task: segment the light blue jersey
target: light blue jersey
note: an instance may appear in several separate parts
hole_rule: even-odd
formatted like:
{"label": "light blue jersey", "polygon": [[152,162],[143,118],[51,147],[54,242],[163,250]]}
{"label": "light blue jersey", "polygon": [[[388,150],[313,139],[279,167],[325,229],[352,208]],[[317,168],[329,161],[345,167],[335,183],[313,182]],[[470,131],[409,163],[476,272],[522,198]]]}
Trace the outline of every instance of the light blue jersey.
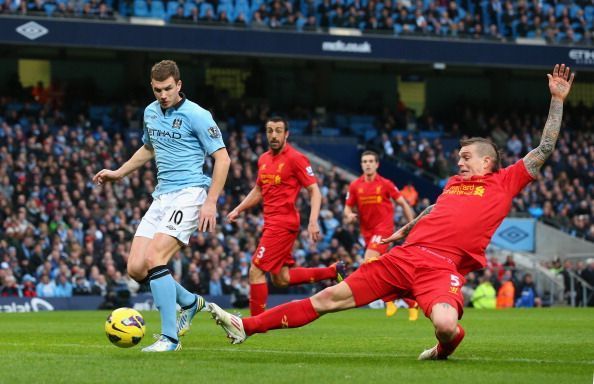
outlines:
{"label": "light blue jersey", "polygon": [[144,144],[154,149],[158,183],[152,197],[190,187],[196,187],[209,188],[212,179],[203,173],[203,168],[206,154],[210,155],[220,149],[225,147],[220,131],[214,121],[210,112],[183,97],[177,105],[167,109],[164,114],[157,100],[147,106],[144,112],[144,131],[142,139]]}

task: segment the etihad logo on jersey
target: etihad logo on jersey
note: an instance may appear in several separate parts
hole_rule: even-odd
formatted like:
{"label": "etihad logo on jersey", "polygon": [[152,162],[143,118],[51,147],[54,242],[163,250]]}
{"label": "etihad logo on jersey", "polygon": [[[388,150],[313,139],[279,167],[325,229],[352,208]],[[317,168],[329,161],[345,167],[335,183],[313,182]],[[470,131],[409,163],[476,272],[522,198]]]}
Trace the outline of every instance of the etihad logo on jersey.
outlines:
{"label": "etihad logo on jersey", "polygon": [[282,180],[281,176],[277,174],[260,174],[260,179],[263,185],[264,184],[268,184],[277,185],[281,184]]}
{"label": "etihad logo on jersey", "polygon": [[173,139],[177,140],[182,138],[181,134],[177,132],[173,132],[165,131],[153,128],[148,128],[147,126],[147,131],[151,139],[155,139],[166,138]]}
{"label": "etihad logo on jersey", "polygon": [[383,199],[382,196],[378,195],[372,195],[370,196],[361,196],[359,199],[359,200],[362,205],[374,204],[378,204],[382,203]]}
{"label": "etihad logo on jersey", "polygon": [[472,196],[476,196],[483,197],[485,191],[485,187],[481,185],[471,184],[464,184],[451,186],[443,192],[444,194],[457,195]]}

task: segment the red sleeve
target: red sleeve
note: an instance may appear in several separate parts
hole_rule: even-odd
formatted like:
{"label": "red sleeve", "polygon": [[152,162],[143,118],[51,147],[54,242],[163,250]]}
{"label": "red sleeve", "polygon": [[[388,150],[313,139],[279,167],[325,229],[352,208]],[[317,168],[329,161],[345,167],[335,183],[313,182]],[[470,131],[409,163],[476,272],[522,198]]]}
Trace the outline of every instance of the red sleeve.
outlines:
{"label": "red sleeve", "polygon": [[350,207],[353,207],[357,205],[357,196],[356,191],[355,182],[352,182],[349,186],[349,188],[345,204]]}
{"label": "red sleeve", "polygon": [[401,194],[399,190],[391,180],[386,179],[385,182],[389,192],[390,196],[393,200],[398,200],[396,199],[400,198]]}
{"label": "red sleeve", "polygon": [[292,159],[294,168],[295,174],[299,182],[303,187],[307,187],[318,182],[314,174],[313,169],[309,161],[305,155],[299,154]]}
{"label": "red sleeve", "polygon": [[528,184],[535,179],[529,174],[524,163],[523,159],[521,159],[512,165],[507,167],[501,171],[502,175],[502,181],[505,187],[511,195],[515,196]]}

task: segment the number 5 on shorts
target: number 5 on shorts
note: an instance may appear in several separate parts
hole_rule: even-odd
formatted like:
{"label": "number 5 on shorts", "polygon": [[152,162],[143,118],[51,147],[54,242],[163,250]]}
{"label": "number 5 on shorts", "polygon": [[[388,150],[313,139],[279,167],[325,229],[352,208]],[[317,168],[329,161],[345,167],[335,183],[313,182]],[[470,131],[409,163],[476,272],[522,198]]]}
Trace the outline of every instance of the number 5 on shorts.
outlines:
{"label": "number 5 on shorts", "polygon": [[461,285],[459,277],[453,274],[451,274],[451,286],[454,287],[459,287]]}

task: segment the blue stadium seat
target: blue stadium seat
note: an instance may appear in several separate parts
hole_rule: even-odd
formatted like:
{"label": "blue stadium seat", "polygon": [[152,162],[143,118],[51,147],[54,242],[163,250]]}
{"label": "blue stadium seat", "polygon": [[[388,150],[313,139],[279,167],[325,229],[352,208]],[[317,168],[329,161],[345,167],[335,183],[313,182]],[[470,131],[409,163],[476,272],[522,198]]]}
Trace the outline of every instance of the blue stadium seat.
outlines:
{"label": "blue stadium seat", "polygon": [[252,139],[255,135],[260,129],[261,128],[257,125],[243,125],[242,128],[242,130],[247,138],[250,139]]}
{"label": "blue stadium seat", "polygon": [[295,130],[299,130],[304,131],[307,127],[310,121],[302,119],[298,119],[300,120],[288,120],[289,127],[291,131]]}
{"label": "blue stadium seat", "polygon": [[176,14],[178,6],[181,5],[177,2],[173,1],[169,1],[167,4],[167,7],[166,12],[168,16],[169,17],[170,17],[175,14]]}
{"label": "blue stadium seat", "polygon": [[8,103],[6,107],[6,110],[10,111],[14,111],[19,112],[22,110],[23,110],[23,104],[18,102],[10,102],[12,103]]}
{"label": "blue stadium seat", "polygon": [[51,17],[57,7],[56,4],[49,3],[45,3],[43,6],[44,10],[47,15]]}
{"label": "blue stadium seat", "polygon": [[328,127],[322,127],[320,130],[320,131],[321,136],[328,137],[336,137],[340,136],[341,132],[342,131],[338,128]]}
{"label": "blue stadium seat", "polygon": [[147,5],[145,1],[143,0],[135,0],[133,4],[133,15],[136,16],[141,17],[145,17],[149,16],[149,13]]}
{"label": "blue stadium seat", "polygon": [[214,7],[209,3],[203,3],[200,9],[200,12],[199,17],[204,17],[209,9],[211,10],[214,17],[216,17],[217,13],[215,11]]}
{"label": "blue stadium seat", "polygon": [[349,120],[347,116],[339,114],[338,114],[334,116],[335,125],[341,128],[348,128],[349,126]]}
{"label": "blue stadium seat", "polygon": [[437,138],[441,138],[443,136],[442,132],[436,131],[420,131],[418,135],[418,137],[424,139],[433,140]]}
{"label": "blue stadium seat", "polygon": [[375,129],[366,129],[364,133],[364,139],[365,141],[369,141],[375,139],[378,135],[378,131]]}
{"label": "blue stadium seat", "polygon": [[156,18],[161,18],[161,19],[165,18],[165,10],[163,2],[159,0],[153,0],[152,3],[151,9],[150,16]]}
{"label": "blue stadium seat", "polygon": [[585,14],[584,15],[586,20],[589,22],[591,28],[592,26],[592,22],[594,18],[594,6],[588,6],[584,7]]}
{"label": "blue stadium seat", "polygon": [[184,4],[184,15],[187,16],[191,15],[193,9],[197,8],[197,6],[195,3],[191,2],[188,2]]}
{"label": "blue stadium seat", "polygon": [[220,2],[217,8],[217,10],[216,14],[219,15],[224,11],[227,13],[227,17],[228,17],[230,21],[234,21],[235,15],[233,4],[230,2],[225,3],[221,2]]}

